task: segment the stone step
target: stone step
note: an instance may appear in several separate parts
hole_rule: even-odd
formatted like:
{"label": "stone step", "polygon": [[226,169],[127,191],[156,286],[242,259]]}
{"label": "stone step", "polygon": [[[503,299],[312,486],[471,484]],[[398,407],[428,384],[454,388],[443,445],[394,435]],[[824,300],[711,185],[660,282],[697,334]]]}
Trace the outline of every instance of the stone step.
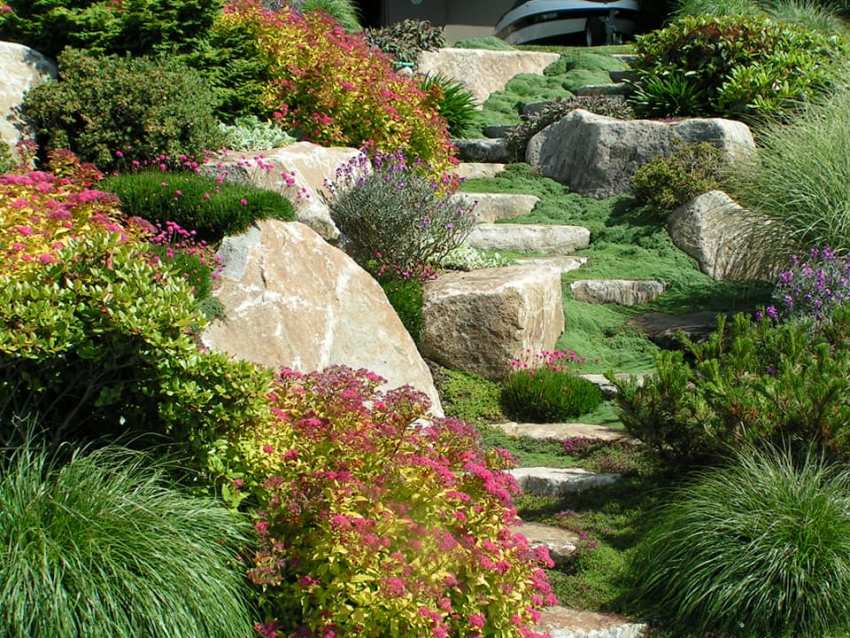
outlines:
{"label": "stone step", "polygon": [[620,474],[596,473],[581,469],[573,468],[523,467],[509,470],[510,474],[515,478],[524,491],[535,496],[563,496],[613,484],[620,480]]}
{"label": "stone step", "polygon": [[594,304],[614,304],[628,306],[639,305],[648,303],[659,297],[666,289],[666,284],[652,280],[577,280],[570,285],[574,300]]}
{"label": "stone step", "polygon": [[620,616],[575,610],[563,607],[551,607],[543,611],[536,630],[547,635],[551,638],[641,638],[647,635],[648,629],[646,625],[632,622]]}
{"label": "stone step", "polygon": [[522,105],[522,115],[526,117],[530,117],[540,113],[550,106],[556,104],[558,101],[550,100],[544,101],[526,103]]}
{"label": "stone step", "polygon": [[489,163],[496,163],[505,164],[510,162],[510,159],[505,139],[477,138],[472,139],[454,139],[453,144],[457,147],[459,159],[464,162]]}
{"label": "stone step", "polygon": [[607,84],[589,85],[578,88],[575,92],[575,96],[623,96],[628,94],[629,86],[623,83],[609,83]]}
{"label": "stone step", "polygon": [[492,139],[498,139],[506,137],[518,126],[509,124],[507,125],[488,125],[483,128],[484,137]]}
{"label": "stone step", "polygon": [[480,224],[475,226],[466,241],[467,245],[481,250],[500,250],[568,255],[588,246],[590,241],[590,231],[583,227],[563,225],[502,224]]}
{"label": "stone step", "polygon": [[468,205],[476,204],[473,211],[477,223],[491,223],[501,220],[510,219],[531,213],[540,200],[537,196],[513,193],[473,193],[461,192],[452,197]]}
{"label": "stone step", "polygon": [[718,315],[726,314],[731,317],[731,313],[727,313],[712,311],[700,311],[692,313],[676,315],[654,312],[642,314],[630,319],[627,325],[643,333],[652,341],[663,348],[677,348],[681,345],[678,336],[680,332],[694,341],[701,341],[707,338],[716,328]]}
{"label": "stone step", "polygon": [[516,262],[519,265],[534,266],[542,268],[551,268],[559,270],[563,274],[577,270],[584,266],[588,261],[588,257],[578,256],[568,256],[528,257],[517,259]]}
{"label": "stone step", "polygon": [[471,179],[487,179],[495,177],[505,169],[505,164],[497,163],[461,162],[451,172],[464,180]]}
{"label": "stone step", "polygon": [[615,70],[609,71],[609,75],[612,81],[612,82],[616,84],[634,80],[636,77],[636,72],[632,70],[629,69],[620,71]]}
{"label": "stone step", "polygon": [[627,65],[631,65],[639,60],[640,56],[636,54],[627,53],[625,54],[611,54],[611,58],[612,57]]}
{"label": "stone step", "polygon": [[[617,388],[602,374],[582,374],[581,377],[597,385],[606,397],[610,399],[616,396],[617,392]],[[639,373],[635,374],[625,373],[619,373],[615,375],[618,380],[623,380],[634,379],[639,385],[643,384],[644,378],[648,375],[645,373]]]}
{"label": "stone step", "polygon": [[519,533],[526,537],[532,547],[543,546],[547,548],[552,559],[556,566],[561,566],[568,562],[571,556],[576,552],[580,537],[574,532],[557,527],[528,522],[522,522],[511,529],[515,532]]}
{"label": "stone step", "polygon": [[490,426],[499,430],[510,436],[521,436],[541,440],[556,440],[560,441],[573,438],[578,438],[609,442],[627,442],[632,441],[625,431],[615,429],[602,425],[578,423],[553,423],[543,424],[506,422],[494,424]]}

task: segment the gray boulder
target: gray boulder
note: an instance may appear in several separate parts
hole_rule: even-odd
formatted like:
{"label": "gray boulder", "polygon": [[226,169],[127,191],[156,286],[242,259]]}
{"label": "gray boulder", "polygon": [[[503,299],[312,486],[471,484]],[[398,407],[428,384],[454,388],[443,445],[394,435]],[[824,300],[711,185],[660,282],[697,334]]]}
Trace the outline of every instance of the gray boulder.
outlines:
{"label": "gray boulder", "polygon": [[17,112],[27,91],[57,76],[56,65],[45,56],[30,48],[20,44],[0,41],[0,139],[13,148],[23,138],[32,137],[23,133],[18,120]]}
{"label": "gray boulder", "polygon": [[456,147],[458,151],[458,156],[462,162],[493,163],[505,164],[510,162],[510,158],[506,142],[503,138],[471,138],[469,139],[454,139],[453,143]]}

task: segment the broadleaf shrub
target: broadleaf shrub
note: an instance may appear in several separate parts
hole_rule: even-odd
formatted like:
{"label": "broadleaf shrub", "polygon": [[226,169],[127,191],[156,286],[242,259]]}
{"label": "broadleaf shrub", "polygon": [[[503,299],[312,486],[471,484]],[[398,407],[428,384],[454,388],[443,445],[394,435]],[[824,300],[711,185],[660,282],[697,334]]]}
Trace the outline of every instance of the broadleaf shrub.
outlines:
{"label": "broadleaf shrub", "polygon": [[122,209],[126,214],[143,218],[155,223],[162,224],[171,221],[197,232],[199,237],[208,240],[220,240],[223,236],[241,233],[257,220],[276,219],[290,221],[294,219],[294,208],[290,201],[280,194],[246,184],[228,182],[221,179],[188,172],[179,173],[143,170],[121,174],[106,179],[100,187],[117,195]]}
{"label": "broadleaf shrub", "polygon": [[348,34],[328,16],[317,12],[300,15],[288,8],[275,12],[264,9],[256,0],[236,0],[228,5],[211,32],[208,64],[220,65],[216,52],[225,49],[225,65],[235,71],[216,75],[215,82],[228,96],[230,113],[272,118],[285,130],[296,132],[298,137],[326,145],[366,146],[379,152],[391,152],[399,149],[438,168],[446,168],[452,151],[446,124],[437,111],[437,95],[424,93],[414,79],[401,76],[394,71],[389,57],[368,45],[361,35]]}
{"label": "broadleaf shrub", "polygon": [[0,616],[4,638],[51,638],[76,635],[123,638],[145,635],[172,638],[244,638],[251,633],[253,614],[241,564],[237,557],[251,537],[249,521],[226,509],[219,500],[183,492],[168,479],[165,466],[142,454],[111,446],[89,452],[77,450],[65,464],[30,440],[0,460],[0,508],[3,512],[0,539]]}
{"label": "broadleaf shrub", "polygon": [[423,277],[440,264],[445,256],[463,243],[475,221],[470,206],[451,197],[458,187],[458,180],[446,174],[436,181],[399,153],[391,155],[379,155],[371,161],[364,153],[338,168],[335,181],[328,184],[328,202],[333,219],[349,242],[347,249],[363,267],[380,276]]}
{"label": "broadleaf shrub", "polygon": [[828,464],[813,451],[801,456],[775,449],[766,451],[746,451],[737,455],[728,466],[700,473],[692,483],[676,490],[639,546],[633,568],[636,596],[642,600],[652,619],[661,621],[679,636],[721,635],[748,638],[759,636],[797,636],[809,638],[845,635],[850,625],[845,604],[850,591],[850,498],[850,475],[840,467]]}
{"label": "broadleaf shrub", "polygon": [[635,382],[610,379],[619,389],[617,400],[622,421],[632,434],[643,441],[660,457],[670,462],[683,463],[716,459],[730,446],[736,447],[767,441],[784,441],[792,445],[817,444],[837,458],[847,458],[850,453],[850,331],[850,308],[840,306],[817,323],[802,321],[777,323],[778,312],[773,308],[764,316],[754,319],[742,314],[729,321],[721,317],[716,331],[703,344],[684,340],[688,358],[680,351],[660,352],[656,361],[657,375],[646,378],[640,388]]}
{"label": "broadleaf shrub", "polygon": [[570,372],[567,365],[571,362],[577,362],[581,359],[573,352],[556,351],[541,353],[531,365],[515,361],[515,369],[503,383],[501,401],[505,413],[518,420],[540,423],[561,422],[593,411],[603,401],[603,395],[596,385]]}
{"label": "broadleaf shrub", "polygon": [[224,141],[214,114],[214,94],[200,74],[179,62],[153,58],[94,57],[80,51],[67,50],[59,58],[60,81],[44,83],[27,92],[22,105],[22,115],[32,126],[43,149],[70,149],[85,161],[93,162],[104,170],[131,163],[149,161],[165,156],[176,160],[181,156],[198,155],[207,149],[215,151]]}
{"label": "broadleaf shrub", "polygon": [[105,0],[6,0],[7,11],[0,13],[0,39],[22,43],[55,58],[66,46],[102,54],[129,54],[138,55],[189,50],[206,34],[223,4],[222,0],[130,0],[122,2]]}
{"label": "broadleaf shrub", "polygon": [[631,187],[633,196],[637,204],[652,210],[656,214],[663,216],[704,193],[720,188],[723,175],[724,160],[722,152],[710,143],[703,142],[696,144],[682,144],[671,155],[661,156],[640,166],[632,178]]}
{"label": "broadleaf shrub", "polygon": [[391,635],[462,637],[469,636],[537,637],[531,627],[541,607],[556,602],[541,565],[552,565],[545,549],[531,550],[526,539],[509,529],[517,514],[510,501],[518,489],[512,477],[501,471],[510,465],[505,451],[482,451],[475,430],[459,421],[438,419],[421,427],[411,425],[427,411],[428,398],[408,388],[379,393],[380,376],[339,367],[305,375],[283,370],[271,394],[276,418],[263,426],[241,429],[221,457],[235,488],[257,500],[259,544],[248,575],[262,590],[261,600],[268,619],[262,635],[282,638],[298,628],[317,635],[359,635],[369,638]]}
{"label": "broadleaf shrub", "polygon": [[383,51],[397,61],[407,63],[415,64],[421,52],[434,50],[447,46],[443,27],[436,26],[425,20],[405,19],[390,25],[378,28],[365,30],[364,35],[370,45]]}
{"label": "broadleaf shrub", "polygon": [[824,35],[792,24],[772,22],[769,18],[733,16],[716,17],[683,17],[664,29],[639,37],[636,46],[638,59],[633,65],[636,74],[633,104],[640,115],[658,117],[685,115],[721,116],[748,119],[785,116],[799,108],[800,104],[832,89],[841,73],[841,62],[847,52],[847,46],[841,39]]}

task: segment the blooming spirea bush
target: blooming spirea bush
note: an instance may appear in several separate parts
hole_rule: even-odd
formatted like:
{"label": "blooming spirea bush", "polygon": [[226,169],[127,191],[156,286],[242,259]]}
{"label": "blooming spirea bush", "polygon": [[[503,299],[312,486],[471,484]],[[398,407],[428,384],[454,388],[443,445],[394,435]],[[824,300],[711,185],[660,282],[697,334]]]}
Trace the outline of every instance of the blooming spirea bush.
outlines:
{"label": "blooming spirea bush", "polygon": [[829,314],[835,306],[850,303],[850,258],[837,256],[829,247],[811,249],[808,258],[792,257],[788,268],[780,273],[775,291],[776,303],[784,317],[804,316],[819,318]]}
{"label": "blooming spirea bush", "polygon": [[[246,94],[239,98],[244,115],[271,116],[286,130],[296,131],[300,137],[326,145],[366,146],[376,151],[389,152],[398,149],[437,167],[448,165],[452,149],[446,124],[437,111],[438,92],[431,94],[421,90],[416,81],[396,74],[389,56],[368,45],[362,36],[348,33],[333,19],[321,12],[298,13],[289,8],[273,11],[266,9],[256,0],[234,0],[228,4],[213,31],[211,44],[225,48],[236,42],[243,50],[238,65],[246,73],[233,81],[257,87],[252,97]],[[229,86],[229,78],[221,77],[222,86]]]}
{"label": "blooming spirea bush", "polygon": [[519,489],[511,476],[501,471],[511,463],[508,453],[498,450],[482,451],[473,428],[454,419],[436,419],[426,425],[412,425],[429,408],[427,397],[408,388],[379,392],[381,378],[367,371],[336,367],[308,375],[282,370],[270,396],[275,419],[262,426],[240,430],[223,462],[233,480],[228,490],[237,499],[248,493],[259,502],[256,525],[259,540],[249,578],[264,590],[260,598],[268,618],[257,628],[263,636],[282,638],[300,630],[304,635],[375,638],[391,635],[401,636],[533,638],[538,635],[531,628],[540,608],[556,602],[541,566],[552,566],[546,549],[531,549],[526,539],[510,530],[517,517],[511,498]]}
{"label": "blooming spirea bush", "polygon": [[425,174],[421,165],[407,160],[400,151],[389,155],[377,155],[371,161],[365,152],[338,168],[334,181],[327,184],[328,201],[333,219],[349,242],[348,249],[359,263],[379,276],[423,277],[463,243],[475,221],[471,206],[452,198],[459,185],[458,178],[445,174],[437,179]]}

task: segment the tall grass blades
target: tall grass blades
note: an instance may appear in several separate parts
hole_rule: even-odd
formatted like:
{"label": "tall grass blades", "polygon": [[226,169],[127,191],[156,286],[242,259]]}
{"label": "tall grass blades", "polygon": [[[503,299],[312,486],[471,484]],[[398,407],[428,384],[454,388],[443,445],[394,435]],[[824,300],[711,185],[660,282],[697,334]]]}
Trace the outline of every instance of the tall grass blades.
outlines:
{"label": "tall grass blades", "polygon": [[813,30],[832,35],[847,35],[847,28],[840,16],[840,7],[828,1],[808,0],[681,0],[675,12],[676,16],[749,16],[766,15],[776,20],[796,24]]}
{"label": "tall grass blades", "polygon": [[88,454],[76,453],[68,463],[60,466],[47,452],[32,444],[25,444],[0,463],[0,637],[5,638],[189,638],[247,638],[252,635],[251,611],[246,602],[243,573],[236,556],[247,540],[246,523],[210,498],[189,496],[170,486],[163,472],[145,456],[118,448],[104,448]]}
{"label": "tall grass blades", "polygon": [[678,637],[716,635],[752,638],[823,638],[847,635],[850,619],[847,609],[850,592],[850,476],[846,470],[829,466],[813,452],[796,459],[783,450],[742,452],[730,466],[703,474],[691,485],[680,489],[660,516],[638,551],[634,566],[636,590],[655,618],[665,621]]}

